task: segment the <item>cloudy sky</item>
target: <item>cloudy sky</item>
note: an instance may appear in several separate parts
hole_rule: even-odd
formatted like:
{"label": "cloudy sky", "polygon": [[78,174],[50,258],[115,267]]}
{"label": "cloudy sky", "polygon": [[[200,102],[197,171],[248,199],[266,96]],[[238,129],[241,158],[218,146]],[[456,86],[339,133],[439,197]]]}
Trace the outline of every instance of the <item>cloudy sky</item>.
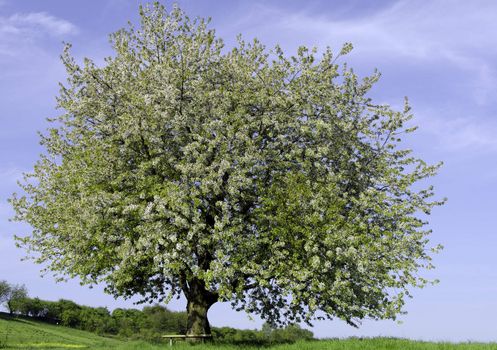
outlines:
{"label": "cloudy sky", "polygon": [[[353,42],[355,49],[345,60],[361,75],[368,75],[377,67],[383,74],[371,96],[378,102],[401,106],[404,96],[409,96],[419,131],[405,143],[422,158],[432,162],[443,160],[445,164],[438,177],[433,180],[438,194],[449,197],[448,204],[435,210],[430,220],[433,231],[432,241],[446,247],[435,259],[437,269],[427,275],[442,280],[437,286],[414,291],[414,299],[408,301],[402,323],[365,321],[359,329],[352,328],[339,321],[317,322],[313,330],[319,337],[368,336],[399,336],[417,339],[462,341],[466,340],[497,341],[497,116],[497,1],[480,1],[447,0],[377,1],[358,0],[344,1],[221,1],[179,1],[190,16],[212,17],[212,25],[230,46],[239,32],[247,38],[257,37],[269,46],[279,43],[290,54],[300,45],[339,48],[345,42]],[[12,235],[29,232],[29,227],[8,222],[12,212],[6,200],[17,189],[16,181],[24,171],[29,171],[42,150],[36,133],[47,128],[46,118],[56,114],[54,107],[59,81],[64,81],[64,71],[59,59],[63,41],[72,43],[76,58],[90,57],[99,62],[111,53],[106,35],[126,25],[127,19],[136,22],[139,2],[130,0],[91,0],[81,1],[49,0],[0,0],[0,279],[27,285],[31,295],[50,300],[67,297],[81,304],[114,307],[120,306],[133,307],[132,301],[114,300],[99,288],[80,287],[77,281],[56,284],[50,276],[40,277],[40,267],[22,259],[23,252],[15,248]],[[210,321],[215,326],[228,325],[245,328],[260,327],[260,321],[230,310],[228,305],[218,304],[210,310]],[[170,308],[181,311],[185,306],[184,301],[171,303]]]}

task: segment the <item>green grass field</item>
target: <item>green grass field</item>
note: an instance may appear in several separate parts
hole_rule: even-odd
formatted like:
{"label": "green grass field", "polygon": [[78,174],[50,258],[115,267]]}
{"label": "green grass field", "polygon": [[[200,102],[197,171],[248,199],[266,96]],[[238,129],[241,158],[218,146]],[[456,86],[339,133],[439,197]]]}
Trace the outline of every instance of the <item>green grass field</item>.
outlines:
{"label": "green grass field", "polygon": [[[98,336],[94,334],[69,328],[34,321],[20,318],[12,318],[0,313],[0,349],[97,349],[148,350],[169,349],[168,344],[151,344],[143,342],[130,342]],[[373,338],[367,339],[321,340],[295,343],[290,345],[280,345],[266,348],[272,350],[407,350],[419,350],[423,349],[432,350],[461,350],[465,349],[476,350],[482,349],[487,350],[493,349],[497,350],[497,344],[465,343],[455,344],[422,342],[388,338]],[[232,350],[241,348],[248,349],[256,349],[249,346],[239,347],[227,345],[201,344],[193,346],[181,342],[173,345],[173,349],[213,350],[217,349],[226,350]]]}

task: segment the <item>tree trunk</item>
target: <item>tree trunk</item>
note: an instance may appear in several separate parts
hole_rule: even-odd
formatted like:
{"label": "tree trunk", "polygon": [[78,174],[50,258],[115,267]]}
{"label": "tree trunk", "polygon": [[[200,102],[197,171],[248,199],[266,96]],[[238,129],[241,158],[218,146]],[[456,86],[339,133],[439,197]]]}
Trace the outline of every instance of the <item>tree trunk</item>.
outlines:
{"label": "tree trunk", "polygon": [[187,335],[210,335],[211,333],[210,325],[209,323],[207,313],[211,305],[201,304],[195,301],[188,301],[187,306],[187,312],[188,316],[187,323]]}
{"label": "tree trunk", "polygon": [[[205,288],[205,284],[196,278],[188,283],[188,292],[186,293],[187,303],[187,335],[193,335],[197,336],[204,335],[211,335],[211,330],[207,315],[209,309],[218,299],[217,294],[209,291]],[[192,338],[187,340],[194,342],[197,341],[202,341],[202,338]]]}

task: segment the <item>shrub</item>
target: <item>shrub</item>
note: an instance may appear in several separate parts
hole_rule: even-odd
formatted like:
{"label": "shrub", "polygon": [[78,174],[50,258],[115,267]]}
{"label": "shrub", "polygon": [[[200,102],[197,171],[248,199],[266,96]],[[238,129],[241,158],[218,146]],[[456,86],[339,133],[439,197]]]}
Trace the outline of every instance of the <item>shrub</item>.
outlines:
{"label": "shrub", "polygon": [[290,325],[284,328],[274,328],[266,324],[262,328],[262,330],[241,330],[229,327],[213,328],[212,330],[213,338],[218,342],[240,345],[259,345],[257,346],[267,345],[289,343],[293,343],[299,340],[309,340],[313,339],[313,334],[310,330],[302,329],[298,324]]}

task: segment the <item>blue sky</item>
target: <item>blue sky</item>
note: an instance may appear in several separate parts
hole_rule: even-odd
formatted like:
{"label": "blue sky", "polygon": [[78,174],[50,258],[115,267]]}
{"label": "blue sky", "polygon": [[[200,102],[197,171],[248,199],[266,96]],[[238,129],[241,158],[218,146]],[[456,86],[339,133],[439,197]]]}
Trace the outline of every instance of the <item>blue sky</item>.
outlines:
{"label": "blue sky", "polygon": [[[466,340],[497,341],[497,218],[497,23],[497,2],[452,0],[372,1],[218,1],[178,1],[191,16],[212,17],[212,25],[229,46],[240,32],[247,38],[257,37],[269,46],[279,43],[290,54],[300,45],[339,48],[343,42],[352,42],[356,48],[345,60],[363,76],[377,68],[384,74],[371,95],[379,102],[401,107],[404,95],[409,97],[419,131],[405,143],[422,158],[432,162],[443,160],[445,165],[433,181],[438,195],[450,198],[444,207],[436,209],[430,219],[433,232],[432,241],[446,247],[435,259],[437,269],[426,274],[442,280],[437,286],[414,291],[414,299],[408,301],[402,323],[365,321],[358,330],[337,321],[317,322],[313,330],[319,337],[366,336],[388,335],[418,339],[462,341]],[[30,227],[8,222],[12,212],[6,200],[17,189],[16,181],[24,171],[29,171],[42,150],[38,143],[37,131],[47,128],[45,118],[59,113],[54,110],[58,82],[64,80],[64,71],[59,59],[63,41],[71,42],[76,58],[89,57],[99,62],[110,53],[107,34],[126,25],[127,19],[136,22],[139,1],[123,0],[91,0],[81,1],[51,0],[0,0],[0,279],[26,284],[31,295],[46,299],[68,298],[82,304],[110,307],[133,306],[132,301],[114,300],[99,288],[80,287],[77,281],[56,284],[50,276],[40,277],[40,267],[28,261],[20,261],[23,252],[14,247],[12,235],[28,232]],[[260,327],[259,319],[250,320],[245,314],[231,311],[228,305],[218,304],[210,310],[210,321],[215,326],[227,325],[245,328]],[[170,303],[170,308],[181,311],[184,307],[184,301]]]}

